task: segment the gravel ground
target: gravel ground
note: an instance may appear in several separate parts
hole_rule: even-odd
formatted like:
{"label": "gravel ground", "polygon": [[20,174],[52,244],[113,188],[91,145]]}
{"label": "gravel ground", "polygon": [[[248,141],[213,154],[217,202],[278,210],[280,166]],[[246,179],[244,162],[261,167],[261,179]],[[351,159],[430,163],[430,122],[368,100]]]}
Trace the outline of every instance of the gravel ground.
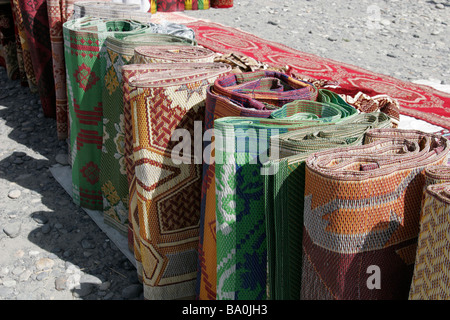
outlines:
{"label": "gravel ground", "polygon": [[[43,118],[39,97],[20,85],[19,81],[9,81],[2,67],[0,74],[0,300],[111,300],[142,299],[142,287],[138,282],[135,268],[83,210],[72,203],[71,199],[50,173],[49,168],[56,163],[64,163],[67,152],[66,142],[57,140],[54,120]],[[449,37],[450,1],[335,1],[315,0],[307,1],[243,0],[234,2],[234,8],[184,12],[189,16],[198,17],[242,29],[263,38],[281,43],[302,51],[348,63],[408,81],[427,79],[439,84],[450,84],[450,42]]]}
{"label": "gravel ground", "polygon": [[184,12],[189,16],[206,19],[244,30],[265,39],[277,42],[301,51],[355,65],[376,72],[407,81],[422,79],[431,80],[438,83],[450,84],[450,0],[437,0],[433,1],[415,0],[356,1],[304,0],[235,0],[232,9],[215,9]]}

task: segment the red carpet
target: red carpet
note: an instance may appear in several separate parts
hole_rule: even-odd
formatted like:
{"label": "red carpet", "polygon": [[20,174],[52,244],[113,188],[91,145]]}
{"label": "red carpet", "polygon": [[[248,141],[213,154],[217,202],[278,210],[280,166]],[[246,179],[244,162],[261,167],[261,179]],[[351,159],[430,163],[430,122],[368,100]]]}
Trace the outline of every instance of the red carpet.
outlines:
{"label": "red carpet", "polygon": [[197,41],[201,45],[220,53],[238,52],[274,66],[280,67],[288,65],[297,73],[319,79],[332,79],[339,82],[340,87],[334,90],[339,93],[354,95],[360,90],[371,96],[379,94],[386,94],[398,100],[401,106],[401,114],[411,116],[445,128],[450,129],[450,94],[436,90],[428,86],[411,83],[373,72],[351,65],[296,50],[275,42],[264,40],[252,34],[216,23],[201,20],[185,24],[196,32]]}

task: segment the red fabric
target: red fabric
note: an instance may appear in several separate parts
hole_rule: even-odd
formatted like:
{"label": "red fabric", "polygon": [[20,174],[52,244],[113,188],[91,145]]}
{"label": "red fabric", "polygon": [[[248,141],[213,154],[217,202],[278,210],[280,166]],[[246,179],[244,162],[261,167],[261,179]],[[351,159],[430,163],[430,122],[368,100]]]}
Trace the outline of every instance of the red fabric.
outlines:
{"label": "red fabric", "polygon": [[53,73],[52,52],[51,47],[47,4],[46,0],[36,0],[32,1],[19,1],[20,8],[23,18],[25,29],[27,39],[30,45],[30,53],[34,71],[38,84],[38,90],[42,106],[43,112],[46,117],[56,118],[56,108],[55,87]]}
{"label": "red fabric", "polygon": [[157,0],[157,11],[168,12],[180,11],[184,11],[185,7],[185,1],[183,0]]}
{"label": "red fabric", "polygon": [[211,7],[214,8],[228,8],[233,7],[233,0],[211,0]]}
{"label": "red fabric", "polygon": [[319,79],[338,80],[340,87],[332,90],[338,93],[353,95],[360,91],[372,96],[379,94],[386,94],[399,101],[402,114],[411,116],[445,128],[450,129],[450,94],[436,90],[428,86],[411,83],[373,72],[351,65],[324,58],[308,53],[301,52],[278,43],[265,40],[249,33],[216,23],[201,21],[186,24],[195,31],[197,40],[199,44],[215,51],[223,53],[238,52],[277,67],[290,66],[295,73]]}

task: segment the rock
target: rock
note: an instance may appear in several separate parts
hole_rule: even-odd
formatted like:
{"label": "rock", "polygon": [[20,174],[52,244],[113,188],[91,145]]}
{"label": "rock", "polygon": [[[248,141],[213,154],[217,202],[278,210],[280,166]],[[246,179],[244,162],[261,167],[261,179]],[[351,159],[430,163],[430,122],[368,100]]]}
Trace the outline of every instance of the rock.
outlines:
{"label": "rock", "polygon": [[4,279],[2,283],[3,286],[8,288],[15,287],[17,283],[15,280],[11,279]]}
{"label": "rock", "polygon": [[55,289],[59,291],[66,290],[67,288],[67,276],[60,276],[55,279]]}
{"label": "rock", "polygon": [[49,224],[44,224],[40,230],[43,234],[48,234],[51,230],[51,228]]}
{"label": "rock", "polygon": [[80,283],[82,284],[85,283],[89,283],[98,286],[102,284],[102,280],[97,277],[93,275],[87,274],[82,274],[80,279]]}
{"label": "rock", "polygon": [[111,284],[109,281],[104,281],[106,282],[101,283],[98,287],[99,290],[104,291],[108,290],[110,288]]}
{"label": "rock", "polygon": [[91,249],[95,248],[95,245],[91,240],[87,239],[83,239],[81,242],[82,247],[85,249]]}
{"label": "rock", "polygon": [[445,6],[441,3],[439,3],[435,5],[435,8],[440,9],[445,9]]}
{"label": "rock", "polygon": [[16,199],[20,197],[21,195],[21,191],[17,189],[13,189],[15,190],[11,190],[8,194],[8,197],[12,199]]}
{"label": "rock", "polygon": [[130,299],[137,298],[143,291],[143,285],[141,284],[133,284],[129,286],[128,286],[123,289],[121,294],[123,299]]}
{"label": "rock", "polygon": [[14,238],[18,236],[20,233],[22,225],[21,222],[17,221],[18,222],[12,222],[6,225],[3,229],[4,233],[10,237],[10,238]]}
{"label": "rock", "polygon": [[0,297],[5,298],[3,299],[8,299],[14,292],[14,288],[2,286],[0,286]]}
{"label": "rock", "polygon": [[51,269],[54,265],[54,260],[47,258],[42,258],[38,260],[35,265],[38,270],[44,270]]}
{"label": "rock", "polygon": [[39,272],[36,276],[36,280],[39,281],[45,280],[45,279],[49,277],[49,272],[45,271],[41,272]]}
{"label": "rock", "polygon": [[32,219],[33,217],[33,220],[39,224],[43,225],[47,223],[48,222],[48,218],[44,215],[40,213],[35,213],[37,214],[33,214]]}
{"label": "rock", "polygon": [[28,270],[25,270],[21,275],[20,273],[19,280],[20,282],[24,282],[28,280],[30,277],[32,273],[32,271],[27,269]]}
{"label": "rock", "polygon": [[89,283],[81,283],[79,286],[74,289],[72,294],[73,294],[74,297],[80,298],[84,297],[88,295],[93,292],[94,287],[95,286]]}
{"label": "rock", "polygon": [[68,155],[66,154],[57,154],[55,158],[55,161],[60,164],[65,166],[69,164],[68,161]]}

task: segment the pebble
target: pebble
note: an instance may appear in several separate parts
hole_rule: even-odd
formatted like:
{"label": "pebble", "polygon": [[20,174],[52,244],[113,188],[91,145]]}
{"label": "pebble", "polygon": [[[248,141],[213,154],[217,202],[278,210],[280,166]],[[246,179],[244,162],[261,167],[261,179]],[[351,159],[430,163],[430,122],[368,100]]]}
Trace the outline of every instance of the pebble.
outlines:
{"label": "pebble", "polygon": [[127,299],[132,299],[136,298],[141,294],[143,290],[143,286],[140,284],[132,284],[132,285],[125,287],[122,291],[122,298]]}
{"label": "pebble", "polygon": [[9,223],[5,226],[3,228],[4,233],[11,238],[16,238],[20,234],[22,226],[21,222],[17,221],[18,222],[13,222]]}
{"label": "pebble", "polygon": [[12,199],[16,199],[20,197],[21,195],[21,191],[17,189],[16,189],[9,191],[8,196],[8,197]]}
{"label": "pebble", "polygon": [[68,155],[66,154],[57,154],[55,158],[55,161],[60,164],[66,166],[64,165],[68,165]]}
{"label": "pebble", "polygon": [[42,270],[51,269],[54,265],[54,260],[47,258],[41,258],[36,262],[36,266],[38,270]]}

